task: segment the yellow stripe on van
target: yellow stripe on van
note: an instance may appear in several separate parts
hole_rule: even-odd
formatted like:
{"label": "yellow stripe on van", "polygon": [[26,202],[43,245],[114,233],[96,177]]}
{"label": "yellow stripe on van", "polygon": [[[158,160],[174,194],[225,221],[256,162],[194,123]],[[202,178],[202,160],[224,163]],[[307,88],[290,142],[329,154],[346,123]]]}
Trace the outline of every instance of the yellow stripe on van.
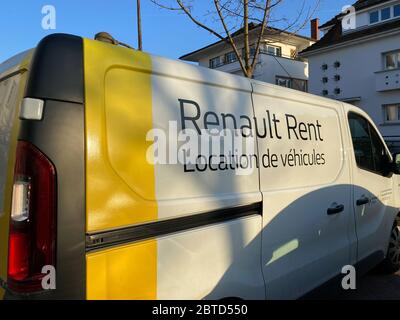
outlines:
{"label": "yellow stripe on van", "polygon": [[[86,153],[86,231],[91,232],[124,227],[145,222],[157,220],[157,205],[155,193],[155,167],[147,161],[146,154],[152,142],[146,140],[146,135],[152,128],[152,113],[151,58],[148,54],[95,41],[84,39]],[[156,295],[157,259],[157,247],[156,240],[104,250],[87,254],[87,299],[154,299]]]}
{"label": "yellow stripe on van", "polygon": [[88,299],[117,299],[121,300],[142,299],[156,299],[157,285],[156,281],[157,269],[157,245],[156,240],[151,240],[145,242],[124,246],[90,254],[87,257],[87,295]]}

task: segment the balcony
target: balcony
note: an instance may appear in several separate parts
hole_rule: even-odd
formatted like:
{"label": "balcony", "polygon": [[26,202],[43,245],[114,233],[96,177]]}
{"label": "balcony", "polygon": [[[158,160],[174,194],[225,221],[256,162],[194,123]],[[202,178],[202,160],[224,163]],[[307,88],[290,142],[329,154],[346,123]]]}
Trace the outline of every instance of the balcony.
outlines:
{"label": "balcony", "polygon": [[[268,56],[279,61],[284,61],[286,60],[287,62],[292,61],[293,63],[300,62],[302,63],[303,61],[300,57],[294,56],[296,57],[291,57],[280,54],[281,55],[274,55],[260,49],[259,56],[258,54],[257,64],[260,64],[262,60],[262,56]],[[221,63],[215,66],[213,69],[220,71],[231,73],[236,73],[241,71],[240,63],[236,60],[233,61],[229,62],[221,61]],[[253,56],[252,55],[250,58],[251,62],[253,58]]]}
{"label": "balcony", "polygon": [[[226,72],[229,73],[240,73],[241,71],[241,67],[238,61],[236,61],[238,60],[227,63],[225,63],[221,64],[215,68],[213,69],[220,71]],[[257,62],[258,64],[260,60],[259,57]]]}
{"label": "balcony", "polygon": [[263,54],[279,58],[290,59],[288,60],[303,61],[301,62],[305,61],[297,55],[297,54],[293,56],[290,56],[282,54],[276,55],[272,54],[267,51],[261,49],[260,52],[260,54]]}
{"label": "balcony", "polygon": [[377,92],[383,92],[387,91],[400,90],[400,68],[397,69],[387,70],[375,72],[376,88]]}

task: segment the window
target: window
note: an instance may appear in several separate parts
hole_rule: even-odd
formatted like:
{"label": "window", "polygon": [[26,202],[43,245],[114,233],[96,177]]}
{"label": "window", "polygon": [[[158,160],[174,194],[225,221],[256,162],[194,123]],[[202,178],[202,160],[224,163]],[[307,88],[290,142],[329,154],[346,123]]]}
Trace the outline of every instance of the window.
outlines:
{"label": "window", "polygon": [[[251,45],[249,54],[251,58],[254,57],[256,50],[254,46],[252,46]],[[245,48],[242,48],[242,56],[244,59],[245,55]]]}
{"label": "window", "polygon": [[354,151],[355,156],[358,167],[369,170],[374,171],[375,169],[373,160],[372,147],[370,139],[369,126],[367,120],[353,113],[349,113],[349,123],[353,145]]}
{"label": "window", "polygon": [[280,76],[277,76],[276,79],[276,84],[280,86],[295,89],[300,91],[307,92],[308,90],[308,84],[307,80],[298,79]]}
{"label": "window", "polygon": [[296,49],[290,49],[290,58],[293,59],[297,59],[298,57],[298,53]]}
{"label": "window", "polygon": [[291,80],[290,78],[280,77],[276,77],[276,84],[283,87],[291,88],[292,86]]}
{"label": "window", "polygon": [[384,116],[384,121],[385,123],[396,122],[400,122],[400,104],[391,104],[389,105],[385,105],[383,106]]}
{"label": "window", "polygon": [[[385,21],[389,20],[393,18],[400,17],[400,4],[397,4],[397,5],[386,7],[380,10],[373,11],[369,13],[370,24],[372,24],[377,23],[381,21]],[[392,13],[392,8],[393,10],[393,16]]]}
{"label": "window", "polygon": [[307,80],[297,79],[293,79],[292,86],[292,88],[300,91],[307,92],[308,90],[308,84]]}
{"label": "window", "polygon": [[348,117],[356,162],[359,168],[374,172],[380,174],[384,171],[388,155],[385,147],[376,131],[368,121],[361,116],[351,112]]}
{"label": "window", "polygon": [[376,23],[379,22],[379,12],[377,11],[372,11],[374,12],[370,12],[370,24]]}
{"label": "window", "polygon": [[392,52],[384,54],[384,57],[385,69],[388,70],[400,68],[400,51],[395,51],[397,52]]}
{"label": "window", "polygon": [[394,17],[400,17],[400,3],[399,5],[395,5],[394,8]]}
{"label": "window", "polygon": [[211,59],[210,59],[209,63],[209,67],[213,69],[214,68],[216,68],[222,65],[221,57],[216,57]]}
{"label": "window", "polygon": [[383,173],[388,160],[391,158],[387,156],[387,152],[385,147],[383,143],[375,129],[370,125],[370,129],[372,146],[372,150],[373,158],[375,166],[375,171],[381,173]]}
{"label": "window", "polygon": [[237,62],[237,58],[236,55],[234,51],[230,52],[226,54],[225,55],[225,62],[226,64],[235,62],[236,60]]}
{"label": "window", "polygon": [[385,68],[388,69],[395,69],[396,67],[396,56],[392,54],[387,54],[385,57]]}
{"label": "window", "polygon": [[388,7],[381,10],[381,19],[382,21],[387,20],[391,18],[391,7]]}
{"label": "window", "polygon": [[268,45],[266,47],[266,53],[272,55],[278,56],[282,56],[282,51],[281,47],[274,46]]}

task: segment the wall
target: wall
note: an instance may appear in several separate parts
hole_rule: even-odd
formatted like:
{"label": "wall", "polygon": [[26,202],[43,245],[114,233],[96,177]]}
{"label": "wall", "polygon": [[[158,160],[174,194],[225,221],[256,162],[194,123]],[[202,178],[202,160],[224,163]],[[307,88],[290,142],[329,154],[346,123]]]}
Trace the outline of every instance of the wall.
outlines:
{"label": "wall", "polygon": [[276,76],[288,77],[307,80],[308,78],[308,63],[300,61],[277,57],[264,54],[260,54],[260,63],[256,69],[255,75],[255,79],[275,84],[276,80]]}
{"label": "wall", "polygon": [[[400,90],[385,92],[376,92],[376,76],[375,72],[383,70],[383,58],[382,53],[395,50],[400,49],[400,34],[392,36],[358,44],[354,44],[341,48],[337,48],[328,52],[308,57],[310,74],[309,85],[309,92],[322,96],[322,89],[327,89],[330,96],[336,86],[343,90],[341,94],[332,96],[332,98],[339,99],[343,99],[355,97],[361,97],[361,101],[354,104],[365,110],[372,117],[384,136],[396,135],[400,136],[400,125],[388,125],[383,124],[383,104],[400,103]],[[341,75],[341,81],[335,82],[332,78],[336,73]],[[332,66],[336,60],[341,63],[340,68],[336,69]],[[330,79],[326,85],[322,83],[322,79],[325,75]],[[329,64],[328,70],[324,71],[320,67],[325,63]]]}

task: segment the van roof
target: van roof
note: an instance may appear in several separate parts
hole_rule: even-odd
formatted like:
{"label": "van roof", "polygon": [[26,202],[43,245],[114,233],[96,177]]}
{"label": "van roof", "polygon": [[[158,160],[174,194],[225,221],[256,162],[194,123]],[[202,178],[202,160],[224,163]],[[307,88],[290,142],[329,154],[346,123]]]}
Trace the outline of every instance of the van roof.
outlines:
{"label": "van roof", "polygon": [[[29,96],[44,98],[53,98],[82,103],[84,99],[83,86],[83,42],[81,37],[65,34],[52,34],[41,40],[36,49],[32,65],[33,76],[32,80],[34,89],[28,85],[27,92]],[[312,103],[337,104],[342,102],[323,97],[251,79],[195,65],[182,61],[164,58],[156,55],[151,55],[153,72],[160,75],[167,75],[194,82],[252,92],[274,96],[282,96],[287,98],[298,99]],[[30,49],[14,56],[0,64],[0,78],[17,71],[23,60],[35,49]],[[90,41],[95,41],[101,46],[114,46],[116,51],[128,49],[97,41],[88,39]],[[62,93],[62,97],[54,96]]]}
{"label": "van roof", "polygon": [[5,61],[0,64],[0,79],[5,77],[19,70],[21,65],[26,57],[33,51],[33,49],[29,49],[16,55]]}

